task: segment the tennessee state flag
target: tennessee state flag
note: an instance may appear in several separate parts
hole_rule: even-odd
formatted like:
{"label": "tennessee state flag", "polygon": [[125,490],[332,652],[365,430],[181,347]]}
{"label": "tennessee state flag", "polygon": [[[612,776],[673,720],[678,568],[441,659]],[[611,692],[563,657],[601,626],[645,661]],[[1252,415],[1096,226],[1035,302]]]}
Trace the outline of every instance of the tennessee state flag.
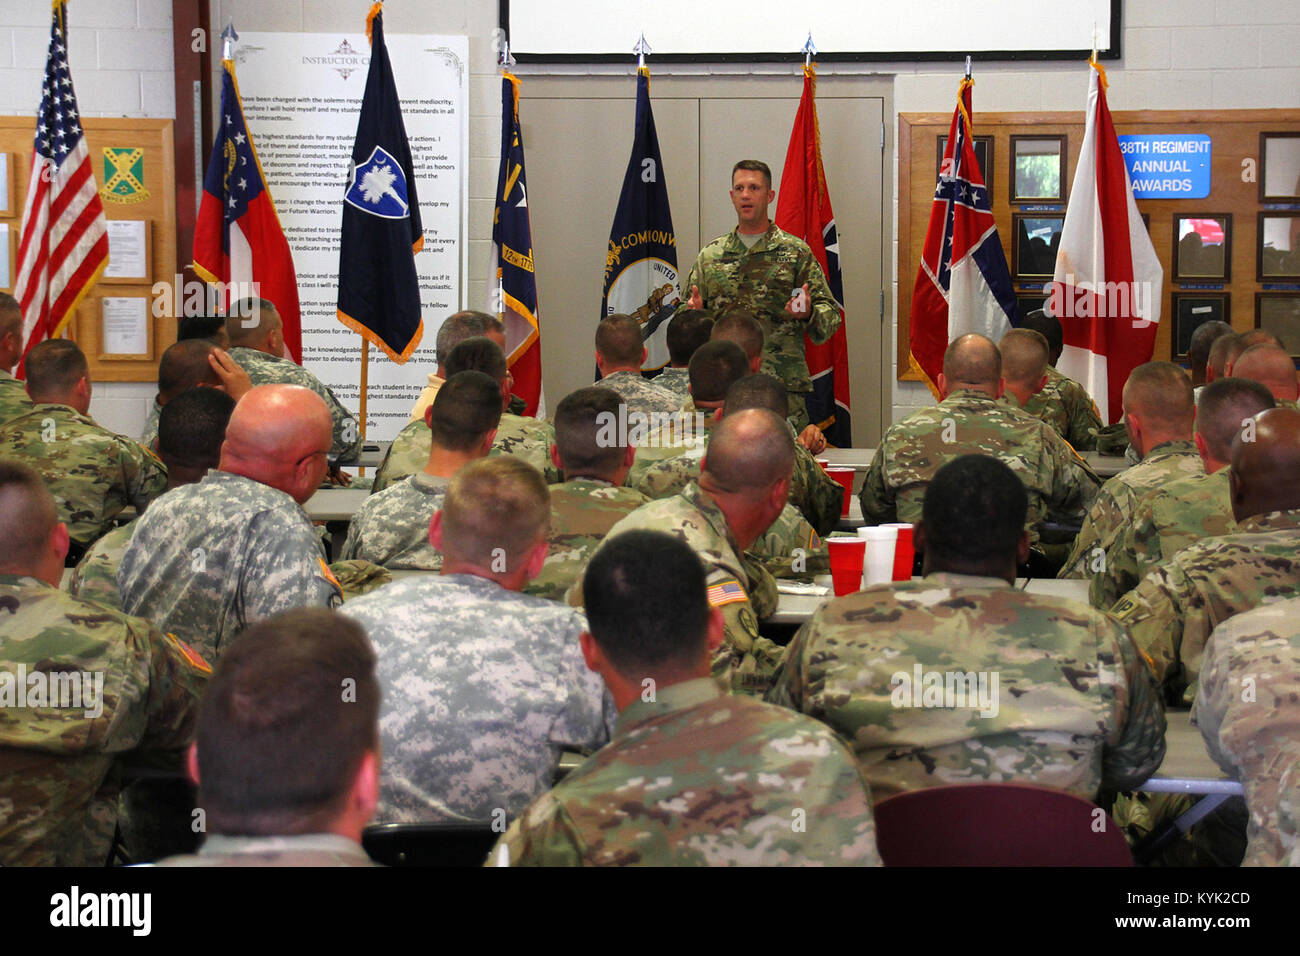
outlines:
{"label": "tennessee state flag", "polygon": [[841,324],[830,340],[818,346],[805,336],[805,353],[814,390],[806,399],[809,421],[819,426],[832,446],[847,447],[852,445],[846,332],[844,325],[843,295],[835,221],[827,189],[820,148],[820,137],[815,102],[816,73],[814,65],[805,65],[803,89],[782,174],[775,218],[777,227],[806,241],[818,261],[840,310]]}
{"label": "tennessee state flag", "polygon": [[1136,206],[1129,179],[1106,101],[1104,69],[1093,59],[1085,133],[1066,212],[1047,308],[1062,324],[1064,348],[1057,369],[1083,384],[1094,398],[1103,421],[1114,423],[1122,417],[1121,394],[1130,372],[1152,358],[1161,305],[1163,271]]}
{"label": "tennessee state flag", "polygon": [[221,311],[240,298],[257,296],[275,304],[283,323],[283,339],[293,361],[301,363],[301,325],[298,289],[292,255],[279,220],[244,116],[232,59],[223,60],[220,125],[206,172],[193,243],[193,268],[199,277],[218,288]]}
{"label": "tennessee state flag", "polygon": [[367,34],[371,41],[371,56],[343,202],[337,316],[342,323],[382,350],[392,361],[403,365],[418,346],[423,334],[420,293],[414,255],[423,248],[423,231],[413,165],[394,77],[383,38],[382,3],[373,4],[367,16]]}
{"label": "tennessee state flag", "polygon": [[507,360],[515,381],[515,393],[526,402],[525,415],[537,415],[543,404],[541,370],[539,314],[528,209],[523,143],[518,116],[519,80],[506,71],[502,80],[502,125],[501,154],[492,237],[494,287],[489,289],[489,310],[499,315],[505,327]]}
{"label": "tennessee state flag", "polygon": [[979,333],[997,342],[1014,323],[1016,304],[1010,273],[995,224],[988,195],[974,152],[971,118],[971,79],[962,79],[937,183],[922,258],[916,277],[911,303],[909,337],[911,370],[921,375],[935,396],[939,397],[937,383],[945,350],[952,339],[967,333]]}

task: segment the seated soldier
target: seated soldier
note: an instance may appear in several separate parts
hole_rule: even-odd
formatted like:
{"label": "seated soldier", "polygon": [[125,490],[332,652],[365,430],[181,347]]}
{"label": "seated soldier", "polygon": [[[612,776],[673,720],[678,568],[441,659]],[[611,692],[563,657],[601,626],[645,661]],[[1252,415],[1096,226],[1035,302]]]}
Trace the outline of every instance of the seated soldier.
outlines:
{"label": "seated soldier", "polygon": [[562,602],[595,548],[614,524],[648,500],[644,495],[623,485],[636,450],[612,424],[618,422],[621,395],[600,385],[576,390],[562,400],[556,410],[554,422],[556,440],[551,453],[553,464],[563,473],[564,483],[549,485],[551,510],[547,557],[539,575],[524,588],[524,593]]}
{"label": "seated soldier", "polygon": [[513,816],[550,785],[564,749],[598,749],[606,742],[615,713],[599,682],[583,665],[578,638],[585,626],[581,613],[561,604],[517,593],[539,570],[545,558],[549,507],[546,485],[535,469],[509,455],[472,462],[455,473],[431,528],[432,543],[444,556],[440,574],[413,575],[348,602],[341,611],[363,625],[376,649],[383,705],[380,721],[383,758],[379,822],[454,821],[497,822]]}
{"label": "seated soldier", "polygon": [[196,739],[189,752],[189,772],[198,789],[206,838],[197,855],[172,857],[158,863],[163,866],[372,866],[360,844],[362,831],[377,805],[380,758],[377,718],[381,696],[375,673],[375,654],[358,624],[327,610],[302,608],[273,616],[250,627],[227,649],[208,684],[199,712]]}
{"label": "seated soldier", "polygon": [[1024,484],[1030,500],[1025,521],[1033,545],[1049,510],[1055,515],[1082,517],[1093,501],[1099,482],[1082,460],[1054,429],[1029,415],[997,402],[1004,389],[1000,354],[992,342],[979,334],[966,334],[953,341],[946,350],[938,385],[943,400],[936,406],[919,409],[887,429],[869,467],[859,496],[863,515],[868,523],[915,522],[920,516],[926,488],[941,466],[965,454],[991,454],[1008,465]]}
{"label": "seated soldier", "polygon": [[135,441],[102,428],[89,415],[92,387],[87,360],[77,344],[67,339],[50,339],[33,346],[26,359],[27,390],[34,404],[31,410],[0,427],[0,457],[22,462],[37,471],[56,498],[60,519],[67,525],[70,538],[70,566],[75,564],[87,547],[113,527],[117,515],[129,505],[142,513],[151,501],[166,489],[167,471],[156,456]]}
{"label": "seated soldier", "polygon": [[123,609],[147,618],[190,642],[210,660],[217,660],[225,644],[248,625],[284,610],[305,606],[336,606],[342,591],[325,563],[319,537],[300,505],[314,494],[327,470],[332,438],[332,424],[326,404],[309,389],[291,385],[256,386],[241,399],[229,419],[218,471],[210,471],[200,482],[175,489],[138,521],[117,573]]}
{"label": "seated soldier", "polygon": [[[483,335],[466,339],[456,345],[446,359],[445,370],[449,377],[467,369],[483,372],[499,383],[503,411],[490,455],[514,455],[537,469],[551,484],[560,481],[560,476],[550,463],[549,451],[554,438],[553,428],[545,422],[504,411],[510,404],[514,378],[509,371],[504,353],[494,341]],[[428,459],[431,443],[431,436],[425,419],[409,423],[397,434],[376,474],[372,488],[377,492],[423,468]]]}
{"label": "seated soldier", "polygon": [[1127,626],[1137,646],[1152,660],[1157,676],[1164,685],[1167,703],[1191,703],[1205,646],[1214,627],[1233,615],[1300,593],[1300,486],[1294,478],[1300,471],[1300,412],[1275,407],[1256,416],[1253,428],[1243,427],[1233,439],[1229,480],[1232,508],[1237,527],[1233,533],[1196,542],[1151,571],[1139,584],[1116,603],[1111,613]]}
{"label": "seated soldier", "polygon": [[252,386],[246,375],[240,375],[238,380],[227,383],[214,367],[209,357],[217,348],[210,340],[203,338],[192,338],[178,341],[165,350],[159,364],[158,391],[140,442],[147,448],[156,452],[155,442],[158,437],[159,418],[162,408],[172,399],[187,390],[197,387],[206,387],[225,390],[235,402]]}
{"label": "seated soldier", "polygon": [[1116,543],[1130,522],[1138,500],[1148,492],[1180,478],[1205,475],[1192,435],[1195,407],[1190,383],[1182,369],[1168,362],[1150,362],[1133,369],[1122,391],[1122,406],[1130,447],[1137,453],[1140,463],[1121,472],[1103,483],[1058,578],[1093,577],[1093,606],[1103,607],[1100,575],[1115,557]]}
{"label": "seated soldier", "polygon": [[[167,468],[168,490],[199,482],[210,470],[218,467],[227,425],[236,403],[229,395],[212,388],[191,388],[169,401],[160,415],[157,440],[159,456]],[[139,518],[108,532],[91,546],[77,565],[68,586],[68,593],[121,609],[121,599],[117,583],[117,572]]]}
{"label": "seated soldier", "polygon": [[927,787],[973,782],[1018,782],[1054,787],[1093,801],[1101,788],[1126,789],[1146,781],[1163,760],[1165,721],[1155,680],[1121,626],[1080,602],[1015,589],[1015,567],[1028,553],[1026,489],[1007,466],[989,455],[966,455],[943,466],[929,484],[914,541],[924,556],[923,579],[873,586],[824,604],[794,637],[768,699],[825,721],[852,745],[876,798]]}
{"label": "seated soldier", "polygon": [[1063,331],[1059,320],[1040,309],[1030,312],[1021,323],[1020,328],[1040,332],[1049,344],[1049,363],[1046,370],[1048,380],[1043,388],[1026,399],[1023,410],[1050,423],[1073,448],[1081,452],[1095,450],[1097,433],[1102,427],[1100,415],[1092,398],[1084,386],[1059,372],[1055,367],[1063,351]]}
{"label": "seated soldier", "polygon": [[[1047,340],[1041,333],[1028,329],[1013,329],[1004,335],[998,344],[1005,383],[1004,393],[999,400],[1011,407],[1021,409],[1046,386],[1049,350]],[[1034,416],[1053,426],[1064,438],[1065,416],[1063,405],[1053,401],[1050,410],[1040,405]]]}
{"label": "seated soldier", "polygon": [[669,390],[677,397],[679,404],[684,404],[689,398],[689,362],[695,351],[709,341],[713,322],[706,312],[678,309],[669,321],[665,337],[671,363],[653,381],[658,385]]}
{"label": "seated soldier", "polygon": [[489,454],[502,412],[499,386],[489,375],[472,370],[455,373],[440,386],[428,411],[428,428],[432,437],[429,457],[424,469],[369,496],[353,517],[340,556],[341,560],[363,559],[390,569],[440,570],[443,556],[429,543],[429,527],[432,516],[440,506],[451,478],[466,464]]}
{"label": "seated soldier", "polygon": [[20,303],[8,292],[0,292],[0,426],[31,409],[33,404],[22,381],[15,378],[11,373],[23,355],[23,317]]}
{"label": "seated soldier", "polygon": [[1177,479],[1151,490],[1140,498],[1112,549],[1106,555],[1104,570],[1094,574],[1092,585],[1093,605],[1107,610],[1122,596],[1137,586],[1146,574],[1182,549],[1202,539],[1228,534],[1235,530],[1231,504],[1228,467],[1233,437],[1257,414],[1274,406],[1274,399],[1262,385],[1242,378],[1219,378],[1202,388],[1195,421],[1195,442],[1206,473]]}
{"label": "seated soldier", "polygon": [[[428,373],[427,383],[412,410],[409,422],[426,420],[426,413],[438,390],[447,378],[445,363],[456,345],[468,338],[489,335],[489,322],[493,317],[485,313],[473,310],[464,310],[448,316],[439,327],[435,343],[435,349],[438,365],[436,371]],[[499,344],[504,350],[504,335]]]}
{"label": "seated soldier", "polygon": [[628,415],[649,418],[656,414],[671,417],[681,406],[681,398],[654,381],[643,377],[640,370],[648,354],[643,342],[640,325],[634,317],[622,314],[611,314],[601,320],[595,332],[595,358],[602,386],[612,389],[620,395],[626,407]]}
{"label": "seated soldier", "polygon": [[[823,724],[749,698],[726,696],[709,676],[711,651],[722,641],[722,616],[708,601],[703,567],[687,545],[668,534],[634,530],[609,543],[587,566],[584,591],[589,627],[580,637],[587,667],[601,674],[621,714],[612,740],[553,789],[537,798],[513,823],[489,858],[489,863],[550,866],[605,865],[879,865],[869,793],[847,747]],[[806,820],[806,827],[791,826],[794,819]]]}
{"label": "seated soldier", "polygon": [[1206,645],[1193,715],[1210,754],[1227,773],[1241,781],[1249,813],[1248,840],[1244,865],[1282,865],[1290,847],[1278,829],[1278,807],[1284,770],[1300,760],[1300,739],[1294,732],[1300,713],[1300,598],[1292,598],[1239,614],[1216,627]]}
{"label": "seated soldier", "polygon": [[[736,692],[760,694],[766,689],[783,650],[758,634],[758,619],[772,615],[777,603],[775,580],[759,563],[743,559],[746,550],[770,527],[787,503],[794,445],[787,422],[765,409],[752,409],[727,416],[715,427],[698,483],[691,483],[677,496],[649,502],[617,523],[607,534],[604,545],[627,531],[643,529],[671,532],[693,548],[706,566],[710,605],[723,610],[725,640],[714,660],[715,676],[728,680]],[[569,594],[570,605],[582,605],[581,582]]]}
{"label": "seated soldier", "polygon": [[1297,400],[1300,396],[1300,384],[1293,360],[1285,349],[1266,343],[1260,343],[1245,349],[1233,364],[1233,376],[1260,383],[1270,391],[1279,407],[1287,407],[1297,410]]}
{"label": "seated soldier", "polygon": [[210,668],[195,652],[147,622],[59,591],[69,533],[57,517],[54,499],[35,472],[16,462],[0,461],[0,607],[4,622],[0,632],[0,836],[0,866],[104,866],[108,860],[116,820],[121,758],[182,750],[193,738],[198,701]]}
{"label": "seated soldier", "polygon": [[1195,401],[1199,404],[1202,389],[1209,383],[1208,368],[1210,352],[1215,341],[1225,335],[1234,334],[1229,323],[1217,320],[1209,320],[1197,326],[1191,337],[1187,349],[1187,355]]}

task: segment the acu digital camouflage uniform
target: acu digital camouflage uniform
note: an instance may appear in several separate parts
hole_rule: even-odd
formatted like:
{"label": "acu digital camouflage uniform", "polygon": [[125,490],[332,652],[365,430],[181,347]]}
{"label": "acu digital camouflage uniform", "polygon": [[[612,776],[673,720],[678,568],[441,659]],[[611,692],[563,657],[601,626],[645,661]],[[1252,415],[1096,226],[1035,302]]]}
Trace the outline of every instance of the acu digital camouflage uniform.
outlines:
{"label": "acu digital camouflage uniform", "polygon": [[[181,751],[193,738],[199,696],[210,669],[198,655],[148,622],[66,594],[33,577],[0,575],[0,758],[0,866],[102,866],[107,860],[116,821],[120,771],[116,759],[131,752]],[[52,706],[53,696],[46,696],[41,706],[32,697],[31,677],[37,671],[50,675],[80,672],[102,675],[102,712],[98,717],[85,714],[99,709],[98,703],[73,708]],[[17,707],[19,666],[27,672],[27,706]]]}
{"label": "acu digital camouflage uniform", "polygon": [[117,584],[117,572],[136,525],[138,519],[113,529],[94,543],[86,552],[77,564],[67,585],[68,592],[75,596],[105,604],[118,610],[122,610],[122,603]]}
{"label": "acu digital camouflage uniform", "polygon": [[351,520],[340,556],[341,560],[362,559],[389,569],[415,569],[436,571],[442,568],[442,555],[430,543],[429,532],[432,515],[441,507],[450,479],[429,475],[421,471],[367,498]]}
{"label": "acu digital camouflage uniform", "polygon": [[[927,787],[965,783],[1020,782],[1057,788],[1092,801],[1100,788],[1128,789],[1145,781],[1163,761],[1165,720],[1155,681],[1121,626],[1085,604],[1016,590],[1003,579],[933,572],[922,579],[873,587],[826,603],[795,636],[768,700],[821,719],[850,743],[876,798]],[[989,674],[987,690],[997,712],[986,716],[972,694],[963,707],[925,699],[920,685],[912,689],[916,669],[941,676],[947,687],[949,673]],[[998,675],[997,696],[992,696],[994,674]]]}
{"label": "acu digital camouflage uniform", "polygon": [[16,379],[7,371],[0,369],[0,425],[3,425],[33,409],[33,403],[27,393],[24,383]]}
{"label": "acu digital camouflage uniform", "polygon": [[377,865],[370,859],[361,845],[341,835],[330,833],[314,833],[279,836],[231,836],[216,834],[208,836],[197,854],[170,857],[155,864],[164,867],[372,867]]}
{"label": "acu digital camouflage uniform", "polygon": [[1105,572],[1093,577],[1094,606],[1108,609],[1125,594],[1137,586],[1146,574],[1182,549],[1202,539],[1229,534],[1236,530],[1230,500],[1229,469],[1225,467],[1213,473],[1180,478],[1146,493],[1138,502],[1112,549],[1107,553]]}
{"label": "acu digital camouflage uniform", "polygon": [[117,581],[124,611],[147,618],[191,643],[206,659],[215,662],[225,644],[247,626],[279,612],[299,607],[337,607],[342,591],[324,561],[320,541],[309,518],[288,494],[246,477],[212,470],[200,482],[173,489],[138,520],[119,568]]}
{"label": "acu digital camouflage uniform", "polygon": [[1239,523],[1235,533],[1194,543],[1154,569],[1112,608],[1111,613],[1127,626],[1136,644],[1151,660],[1156,673],[1165,687],[1167,701],[1177,701],[1182,694],[1185,704],[1193,698],[1205,645],[1214,627],[1233,615],[1300,593],[1300,509],[1253,516]]}
{"label": "acu digital camouflage uniform", "polygon": [[681,396],[657,384],[658,379],[646,379],[638,372],[627,370],[620,370],[612,373],[600,379],[599,385],[613,390],[619,395],[629,414],[635,412],[648,417],[653,414],[674,415],[681,406]]}
{"label": "acu digital camouflage uniform", "polygon": [[362,440],[358,424],[354,416],[343,407],[330,389],[312,373],[291,360],[246,347],[232,347],[228,354],[248,375],[253,386],[272,384],[291,384],[308,388],[322,398],[329,410],[333,425],[333,441],[329,457],[333,461],[351,462],[356,460],[361,450]]}
{"label": "acu digital camouflage uniform", "polygon": [[[562,480],[559,471],[551,464],[549,450],[554,441],[554,429],[550,424],[534,419],[503,413],[501,417],[490,455],[509,454],[519,458],[538,470],[549,483],[558,483]],[[431,430],[422,418],[407,424],[394,439],[374,477],[372,491],[376,493],[405,478],[422,471],[427,464],[432,445]]]}
{"label": "acu digital camouflage uniform", "polygon": [[602,539],[615,524],[647,501],[645,496],[631,488],[615,486],[606,481],[582,476],[549,488],[551,511],[547,558],[539,575],[525,586],[524,593],[556,601],[564,601],[566,593],[576,582]]}
{"label": "acu digital camouflage uniform", "polygon": [[[805,356],[804,334],[816,345],[828,342],[841,323],[839,308],[818,262],[805,242],[772,224],[750,249],[738,237],[735,229],[703,247],[682,287],[686,299],[692,286],[698,287],[704,308],[717,317],[732,309],[744,310],[762,325],[765,335],[764,353],[760,370],[784,383],[789,393],[789,416],[798,432],[808,424],[805,397],[813,388]],[[785,309],[794,291],[807,284],[810,314],[806,321],[795,320]]]}
{"label": "acu digital camouflage uniform", "polygon": [[492,821],[501,809],[511,818],[551,785],[562,750],[594,750],[606,743],[616,713],[599,677],[585,666],[578,639],[586,624],[582,613],[557,603],[507,590],[493,581],[465,574],[410,577],[347,603],[341,611],[364,626],[376,651],[382,698],[380,725],[383,758],[380,802],[376,822]]}
{"label": "acu digital camouflage uniform", "polygon": [[[733,692],[760,695],[767,689],[784,649],[758,634],[758,620],[775,612],[778,600],[775,581],[759,562],[740,554],[724,513],[694,482],[675,497],[650,502],[634,511],[611,528],[605,540],[631,530],[651,530],[674,534],[693,549],[704,565],[710,604],[723,612],[726,637],[714,660],[714,677],[730,680]],[[580,575],[569,595],[569,604],[582,605],[582,581]]]}
{"label": "acu digital camouflage uniform", "polygon": [[38,473],[55,498],[60,521],[66,522],[71,540],[84,549],[113,527],[115,518],[128,504],[140,512],[167,489],[167,470],[160,460],[137,442],[99,427],[94,420],[66,405],[42,403],[34,406],[32,410],[0,428],[0,457],[25,463]]}
{"label": "acu digital camouflage uniform", "polygon": [[679,403],[690,399],[688,367],[678,368],[669,366],[664,368],[652,381],[670,392],[678,399]]}
{"label": "acu digital camouflage uniform", "polygon": [[1210,754],[1227,773],[1241,781],[1250,815],[1245,865],[1278,865],[1295,846],[1295,835],[1278,832],[1278,802],[1282,773],[1300,759],[1300,738],[1295,731],[1300,724],[1300,599],[1289,599],[1238,615],[1217,627],[1206,646],[1193,714]]}
{"label": "acu digital camouflage uniform", "polygon": [[516,818],[488,858],[491,865],[505,846],[511,866],[689,866],[879,865],[869,792],[847,747],[823,724],[749,698],[725,696],[711,679],[697,679],[657,689],[653,702],[635,701],[620,715],[613,740]]}
{"label": "acu digital camouflage uniform", "polygon": [[1038,420],[973,389],[956,390],[937,406],[920,409],[887,429],[867,471],[859,497],[864,518],[870,524],[919,521],[927,485],[944,464],[966,454],[990,454],[1009,466],[1024,485],[1030,499],[1025,524],[1033,542],[1049,511],[1057,515],[1083,515],[1092,504],[1099,482],[1084,462],[1053,429]]}
{"label": "acu digital camouflage uniform", "polygon": [[[1203,464],[1192,440],[1177,440],[1162,444],[1151,450],[1140,463],[1112,477],[1102,485],[1076,539],[1067,561],[1058,574],[1058,578],[1081,578],[1091,575],[1092,581],[1090,595],[1094,607],[1110,607],[1100,603],[1101,587],[1097,573],[1110,561],[1118,539],[1130,522],[1139,499],[1149,492],[1177,479],[1205,474]],[[1105,555],[1105,562],[1098,561],[1099,553]]]}
{"label": "acu digital camouflage uniform", "polygon": [[1065,376],[1049,365],[1046,371],[1048,381],[1042,390],[1029,398],[1023,406],[1023,410],[1050,425],[1077,451],[1090,451],[1096,449],[1096,434],[1103,426],[1093,398],[1081,384]]}

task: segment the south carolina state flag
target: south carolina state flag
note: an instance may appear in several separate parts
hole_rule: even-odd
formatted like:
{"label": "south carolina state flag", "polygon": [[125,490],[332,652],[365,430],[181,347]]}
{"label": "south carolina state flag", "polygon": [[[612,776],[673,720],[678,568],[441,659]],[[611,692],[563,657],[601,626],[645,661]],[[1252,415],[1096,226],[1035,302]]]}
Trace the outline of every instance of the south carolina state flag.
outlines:
{"label": "south carolina state flag", "polygon": [[222,311],[243,297],[256,296],[273,302],[282,320],[284,343],[294,361],[301,363],[301,330],[299,296],[291,252],[280,223],[244,117],[232,60],[224,60],[220,122],[204,181],[204,189],[194,235],[193,268],[203,280],[218,286]]}
{"label": "south carolina state flag", "polygon": [[962,80],[938,180],[922,257],[914,286],[910,315],[910,365],[938,397],[937,380],[948,343],[962,334],[979,333],[997,342],[1010,327],[1017,310],[1010,274],[973,147],[970,113],[972,80]]}
{"label": "south carolina state flag", "polygon": [[1062,324],[1064,347],[1057,369],[1082,383],[1095,400],[1103,421],[1114,423],[1122,416],[1121,392],[1132,370],[1151,359],[1160,314],[1163,271],[1139,214],[1106,101],[1104,70],[1093,60],[1085,132],[1068,204],[1047,308]]}
{"label": "south carolina state flag", "polygon": [[816,72],[813,65],[804,68],[803,90],[785,160],[774,222],[779,228],[805,241],[818,261],[840,310],[842,323],[828,342],[818,345],[805,336],[805,354],[814,389],[806,400],[810,423],[819,425],[831,446],[848,447],[852,445],[846,333],[844,327],[843,295],[835,221],[827,189],[820,149],[820,137],[815,102]]}

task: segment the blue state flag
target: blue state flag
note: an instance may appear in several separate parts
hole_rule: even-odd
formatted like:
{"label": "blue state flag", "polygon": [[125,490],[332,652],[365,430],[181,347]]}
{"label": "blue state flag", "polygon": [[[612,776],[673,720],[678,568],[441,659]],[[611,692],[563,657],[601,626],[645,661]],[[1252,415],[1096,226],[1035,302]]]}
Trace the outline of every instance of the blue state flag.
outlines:
{"label": "blue state flag", "polygon": [[413,255],[423,247],[423,232],[412,160],[392,70],[384,42],[380,6],[376,3],[368,19],[368,32],[371,36],[371,57],[343,203],[337,313],[339,320],[385,352],[396,363],[405,363],[420,342],[423,333],[419,284]]}
{"label": "blue state flag", "polygon": [[666,336],[668,322],[680,301],[675,235],[649,95],[649,70],[644,67],[638,70],[634,141],[610,235],[605,265],[601,317],[616,313],[633,315],[639,321],[648,355],[643,367],[648,370],[661,368],[669,363]]}

